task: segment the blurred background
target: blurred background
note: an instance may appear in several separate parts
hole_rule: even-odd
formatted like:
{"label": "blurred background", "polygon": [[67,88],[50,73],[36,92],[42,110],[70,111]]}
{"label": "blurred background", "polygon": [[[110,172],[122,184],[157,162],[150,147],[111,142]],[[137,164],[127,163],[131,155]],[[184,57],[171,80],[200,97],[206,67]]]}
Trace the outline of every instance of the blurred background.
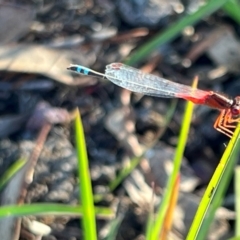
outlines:
{"label": "blurred background", "polygon": [[[240,93],[240,22],[234,13],[230,14],[229,5],[223,1],[213,8],[209,8],[195,19],[179,24],[186,16],[199,10],[205,2],[201,0],[163,0],[159,1],[149,0],[74,0],[66,1],[22,0],[20,1],[0,1],[0,177],[18,159],[23,156],[34,166],[31,183],[25,187],[15,184],[2,191],[0,196],[2,205],[10,204],[44,202],[74,204],[78,203],[77,167],[72,126],[73,113],[76,106],[80,110],[84,127],[94,193],[107,195],[101,204],[110,207],[117,205],[123,219],[118,231],[116,239],[143,239],[152,197],[151,181],[155,183],[157,201],[166,184],[178,140],[185,104],[184,100],[154,98],[132,93],[116,86],[107,80],[78,75],[66,70],[69,64],[79,64],[103,73],[106,65],[115,62],[122,62],[147,72],[190,86],[195,75],[199,77],[198,88],[220,92],[235,98]],[[180,192],[171,233],[171,239],[185,239],[201,197],[224,151],[228,138],[214,129],[213,125],[219,111],[203,106],[195,106],[194,112],[181,172]],[[234,224],[234,200],[233,187],[231,183],[222,205],[218,212],[209,234],[209,239],[226,239],[232,235]],[[51,227],[52,233],[42,239],[82,239],[82,234],[77,217],[48,217],[27,217],[38,220]],[[132,158],[146,153],[138,167],[111,192],[108,187],[109,183],[114,180],[123,166],[130,164]],[[103,219],[97,221],[100,240],[104,237],[108,228],[109,220]],[[30,230],[22,224],[17,239],[34,239]],[[11,222],[0,229],[1,235],[11,228]]]}

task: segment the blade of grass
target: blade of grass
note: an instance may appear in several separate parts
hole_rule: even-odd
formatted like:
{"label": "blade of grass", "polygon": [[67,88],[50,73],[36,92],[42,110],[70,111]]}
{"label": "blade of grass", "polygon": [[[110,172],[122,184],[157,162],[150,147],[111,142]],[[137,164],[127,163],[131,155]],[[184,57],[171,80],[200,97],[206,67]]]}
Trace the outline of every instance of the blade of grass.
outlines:
{"label": "blade of grass", "polygon": [[[189,129],[191,121],[194,104],[190,102],[187,102],[185,111],[183,119],[178,143],[175,155],[174,157],[174,161],[173,170],[168,180],[166,191],[163,196],[157,215],[155,223],[153,227],[148,229],[152,230],[150,231],[152,232],[147,232],[147,236],[146,239],[149,239],[154,240],[159,239],[159,234],[165,218],[172,192],[173,192],[174,186],[175,183],[178,175],[182,160],[184,151],[188,136]],[[197,85],[197,78],[195,78],[193,85],[194,89]]]}
{"label": "blade of grass", "polygon": [[[234,153],[234,149],[238,149],[239,143],[240,124],[238,124],[234,134],[227,147],[209,183],[201,201],[197,211],[187,237],[187,240],[191,240],[198,239],[198,235],[199,236],[201,236],[201,231],[203,231],[203,229],[201,229],[204,218],[205,217],[208,210],[211,202],[216,192],[216,189],[220,187],[220,182],[224,175],[226,169],[228,170],[227,166],[233,166],[235,158],[230,156]],[[216,201],[220,201],[218,200],[216,196]],[[219,195],[218,198],[220,198]]]}
{"label": "blade of grass", "polygon": [[155,194],[154,196],[155,192],[154,194],[155,183],[153,181],[152,186],[153,191],[152,194],[152,199],[149,211],[147,223],[146,234],[147,232],[146,236],[146,240],[150,239],[151,235],[150,237],[150,233],[151,233],[154,226],[154,200]]}
{"label": "blade of grass", "polygon": [[111,224],[110,229],[108,235],[103,239],[106,240],[111,240],[116,239],[118,231],[124,217],[122,214],[121,216],[119,216],[110,223]]}
{"label": "blade of grass", "polygon": [[[0,209],[0,218],[11,216],[18,216],[37,215],[65,215],[78,216],[83,214],[82,206],[78,205],[76,206],[72,206],[64,204],[27,204],[23,205],[14,205],[2,206]],[[95,211],[98,216],[102,218],[112,218],[114,215],[113,211],[109,208],[95,207]]]}
{"label": "blade of grass", "polygon": [[234,0],[231,0],[227,2],[223,7],[224,11],[234,20],[239,24],[240,24],[240,5],[238,1]]}
{"label": "blade of grass", "polygon": [[0,191],[10,179],[25,165],[26,161],[25,159],[20,159],[18,160],[12,164],[6,172],[1,176],[0,181]]}
{"label": "blade of grass", "polygon": [[233,150],[230,155],[223,173],[220,179],[217,187],[215,191],[214,189],[212,200],[211,199],[211,204],[207,213],[207,214],[203,220],[202,224],[197,237],[198,240],[201,239],[203,240],[207,238],[207,234],[211,225],[214,220],[216,210],[221,206],[226,191],[232,178],[233,172],[234,167],[238,158],[240,147],[240,141],[238,140],[236,147]]}
{"label": "blade of grass", "polygon": [[84,238],[90,240],[97,240],[97,234],[95,216],[95,211],[93,198],[91,180],[88,165],[88,160],[86,147],[84,133],[80,115],[79,111],[78,110],[76,114],[75,125],[75,137],[77,153],[78,163],[78,173],[80,181],[80,198],[82,203],[82,207],[83,215],[82,222],[84,234]]}
{"label": "blade of grass", "polygon": [[240,181],[240,167],[238,167],[240,166],[236,167],[235,172],[235,203],[236,218],[235,229],[235,235],[236,237],[240,237],[240,189],[239,185]]}
{"label": "blade of grass", "polygon": [[229,1],[227,0],[209,0],[204,6],[200,7],[197,11],[193,13],[183,17],[178,22],[174,23],[163,32],[162,32],[157,35],[152,39],[145,44],[134,53],[130,56],[131,57],[124,62],[129,65],[133,65],[145,58],[151,53],[158,47],[176,38],[182,31],[186,26],[192,25],[196,24],[199,20],[203,19],[205,16],[209,15],[217,10],[221,7],[226,3]]}

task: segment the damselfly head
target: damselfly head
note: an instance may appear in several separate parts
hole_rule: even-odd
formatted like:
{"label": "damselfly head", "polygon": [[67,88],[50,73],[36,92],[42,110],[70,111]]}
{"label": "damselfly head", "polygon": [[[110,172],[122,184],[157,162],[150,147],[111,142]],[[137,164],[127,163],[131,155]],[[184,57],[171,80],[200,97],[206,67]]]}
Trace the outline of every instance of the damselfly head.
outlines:
{"label": "damselfly head", "polygon": [[234,98],[234,101],[231,107],[231,113],[233,118],[236,119],[240,117],[240,96],[238,96]]}

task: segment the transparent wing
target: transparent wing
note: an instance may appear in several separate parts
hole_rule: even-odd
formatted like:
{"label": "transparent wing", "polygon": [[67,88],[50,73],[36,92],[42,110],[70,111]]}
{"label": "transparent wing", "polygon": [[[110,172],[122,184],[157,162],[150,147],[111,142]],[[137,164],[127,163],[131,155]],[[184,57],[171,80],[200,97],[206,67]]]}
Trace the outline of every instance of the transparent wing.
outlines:
{"label": "transparent wing", "polygon": [[119,86],[135,92],[158,97],[171,98],[175,97],[180,98],[185,98],[189,97],[197,100],[195,101],[204,99],[209,92],[197,89],[193,89],[192,87],[173,82],[157,76],[155,75],[145,73],[137,69],[128,66],[121,63],[113,63],[106,66],[105,75],[106,78],[114,83]]}

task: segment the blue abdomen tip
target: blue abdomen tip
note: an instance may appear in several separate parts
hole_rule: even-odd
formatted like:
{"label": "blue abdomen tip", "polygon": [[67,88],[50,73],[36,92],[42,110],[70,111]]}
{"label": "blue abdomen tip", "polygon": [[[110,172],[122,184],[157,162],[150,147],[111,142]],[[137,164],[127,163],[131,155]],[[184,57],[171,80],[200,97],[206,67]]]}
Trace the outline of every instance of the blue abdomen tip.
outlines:
{"label": "blue abdomen tip", "polygon": [[89,73],[89,69],[79,65],[77,68],[77,72],[80,73],[85,74],[83,75],[88,75]]}

